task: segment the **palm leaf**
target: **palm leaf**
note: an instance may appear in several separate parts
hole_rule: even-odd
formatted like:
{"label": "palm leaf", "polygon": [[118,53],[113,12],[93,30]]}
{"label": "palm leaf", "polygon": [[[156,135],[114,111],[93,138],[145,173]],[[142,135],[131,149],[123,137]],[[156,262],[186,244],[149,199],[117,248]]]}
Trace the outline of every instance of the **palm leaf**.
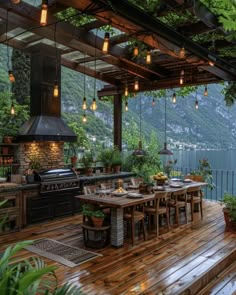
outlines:
{"label": "palm leaf", "polygon": [[54,295],[84,295],[84,294],[78,286],[73,285],[69,283],[67,283],[61,287],[57,288],[53,294]]}

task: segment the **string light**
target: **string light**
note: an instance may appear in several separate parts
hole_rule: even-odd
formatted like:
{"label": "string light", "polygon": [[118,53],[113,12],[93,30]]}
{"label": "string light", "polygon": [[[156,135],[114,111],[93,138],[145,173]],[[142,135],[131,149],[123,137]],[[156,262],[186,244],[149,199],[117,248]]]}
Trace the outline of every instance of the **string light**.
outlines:
{"label": "string light", "polygon": [[214,67],[215,63],[212,61],[208,61],[208,64],[213,67]]}
{"label": "string light", "polygon": [[85,113],[83,115],[82,122],[85,123],[87,122],[87,117]]}
{"label": "string light", "polygon": [[151,64],[151,55],[150,51],[147,51],[146,59],[146,63],[149,64]]}
{"label": "string light", "polygon": [[15,82],[15,78],[12,71],[10,69],[8,72],[8,77],[10,82],[13,83]]}
{"label": "string light", "polygon": [[97,110],[97,106],[96,99],[94,96],[93,100],[92,105],[91,103],[90,109],[94,111]]}
{"label": "string light", "polygon": [[20,2],[20,0],[12,0],[10,1],[14,4],[19,4]]}
{"label": "string light", "polygon": [[205,85],[204,94],[204,96],[208,96],[208,90],[207,85]]}
{"label": "string light", "polygon": [[15,114],[15,110],[13,100],[12,102],[10,112],[13,117]]}
{"label": "string light", "polygon": [[184,70],[181,70],[180,77],[180,82],[179,80],[180,85],[183,85],[184,83]]}
{"label": "string light", "polygon": [[42,0],[41,10],[40,23],[41,26],[45,26],[47,25],[47,21],[48,7],[48,0]]}
{"label": "string light", "polygon": [[87,109],[86,97],[83,98],[82,109],[85,110]]}
{"label": "string light", "polygon": [[198,100],[196,98],[195,105],[195,109],[198,110],[199,108]]}
{"label": "string light", "polygon": [[106,54],[108,53],[109,43],[109,38],[110,36],[108,32],[106,32],[104,38],[104,40],[102,50],[103,53]]}
{"label": "string light", "polygon": [[185,58],[186,52],[185,54],[185,49],[186,48],[182,47],[179,52],[179,56],[181,59]]}
{"label": "string light", "polygon": [[136,58],[138,56],[139,52],[139,50],[137,45],[136,43],[133,50],[133,54]]}
{"label": "string light", "polygon": [[155,99],[153,98],[152,102],[152,106],[155,106]]}
{"label": "string light", "polygon": [[127,113],[128,109],[128,101],[126,101],[125,104],[125,110]]}
{"label": "string light", "polygon": [[139,81],[137,77],[136,76],[134,83],[134,90],[137,91],[139,90]]}
{"label": "string light", "polygon": [[129,93],[128,90],[128,86],[126,84],[125,89],[124,95],[127,97]]}
{"label": "string light", "polygon": [[174,91],[172,98],[172,103],[175,104],[176,102],[176,93]]}

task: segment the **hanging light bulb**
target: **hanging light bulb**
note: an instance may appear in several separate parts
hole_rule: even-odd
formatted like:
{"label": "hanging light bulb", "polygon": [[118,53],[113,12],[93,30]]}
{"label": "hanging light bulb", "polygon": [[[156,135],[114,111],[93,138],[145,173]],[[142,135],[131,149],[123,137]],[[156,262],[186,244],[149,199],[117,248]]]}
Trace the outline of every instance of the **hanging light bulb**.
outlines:
{"label": "hanging light bulb", "polygon": [[179,57],[182,58],[180,59],[185,58],[185,53],[186,55],[185,50],[185,49],[186,48],[182,47],[179,52]]}
{"label": "hanging light bulb", "polygon": [[126,101],[125,104],[125,110],[127,113],[128,109],[128,101]]}
{"label": "hanging light bulb", "polygon": [[85,110],[87,109],[86,97],[83,98],[82,109]]}
{"label": "hanging light bulb", "polygon": [[53,95],[55,98],[59,96],[59,89],[58,82],[56,79],[54,83]]}
{"label": "hanging light bulb", "polygon": [[214,67],[215,63],[214,62],[209,60],[208,63],[210,66]]}
{"label": "hanging light bulb", "polygon": [[208,96],[208,90],[207,85],[205,85],[204,94],[204,96]]}
{"label": "hanging light bulb", "polygon": [[109,43],[109,36],[110,36],[108,32],[106,32],[104,38],[104,40],[102,50],[103,53],[106,54],[108,53]]}
{"label": "hanging light bulb", "polygon": [[139,52],[139,50],[137,45],[136,43],[133,50],[133,54],[136,58],[138,56]]}
{"label": "hanging light bulb", "polygon": [[42,0],[41,13],[40,20],[40,24],[41,26],[45,26],[47,25],[47,21],[48,5],[48,0]]}
{"label": "hanging light bulb", "polygon": [[155,106],[155,99],[153,98],[152,102],[152,106]]}
{"label": "hanging light bulb", "polygon": [[172,98],[172,103],[175,104],[176,102],[176,93],[174,91]]}
{"label": "hanging light bulb", "polygon": [[146,63],[149,64],[151,64],[151,55],[150,51],[147,51],[146,59]]}
{"label": "hanging light bulb", "polygon": [[195,104],[195,108],[197,111],[199,107],[198,103],[198,100],[196,99]]}
{"label": "hanging light bulb", "polygon": [[15,78],[12,71],[10,69],[8,72],[9,77],[8,75],[8,77],[10,82],[13,83],[15,82]]}
{"label": "hanging light bulb", "polygon": [[180,82],[179,80],[180,85],[183,85],[184,83],[184,70],[181,70],[180,77]]}
{"label": "hanging light bulb", "polygon": [[10,1],[14,4],[19,4],[20,2],[20,0],[12,0]]}
{"label": "hanging light bulb", "polygon": [[83,123],[86,123],[87,121],[87,117],[85,113],[84,114],[82,120]]}
{"label": "hanging light bulb", "polygon": [[128,90],[128,86],[126,84],[125,89],[124,95],[127,97],[129,93]]}
{"label": "hanging light bulb", "polygon": [[139,90],[139,82],[138,78],[135,78],[134,85],[134,90],[137,91]]}
{"label": "hanging light bulb", "polygon": [[91,110],[95,111],[97,108],[96,98],[94,96],[93,101],[90,107]]}
{"label": "hanging light bulb", "polygon": [[15,114],[15,110],[13,102],[12,101],[10,112],[13,117]]}

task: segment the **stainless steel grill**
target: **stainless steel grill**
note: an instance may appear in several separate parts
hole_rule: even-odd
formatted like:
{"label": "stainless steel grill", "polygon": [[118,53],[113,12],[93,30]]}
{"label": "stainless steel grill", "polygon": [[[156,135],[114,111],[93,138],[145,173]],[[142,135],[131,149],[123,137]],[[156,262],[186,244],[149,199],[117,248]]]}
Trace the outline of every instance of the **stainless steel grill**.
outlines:
{"label": "stainless steel grill", "polygon": [[47,193],[52,193],[62,191],[66,191],[75,190],[79,188],[79,180],[74,170],[70,168],[65,168],[63,169],[54,169],[46,170],[38,172],[35,172],[35,180],[41,184],[40,187],[40,193],[44,194]]}

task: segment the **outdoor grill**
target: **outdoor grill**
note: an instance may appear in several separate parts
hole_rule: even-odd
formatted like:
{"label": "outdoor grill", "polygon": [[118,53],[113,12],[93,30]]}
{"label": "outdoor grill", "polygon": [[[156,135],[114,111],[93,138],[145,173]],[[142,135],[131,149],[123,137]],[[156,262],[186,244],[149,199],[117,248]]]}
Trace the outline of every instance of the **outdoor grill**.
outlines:
{"label": "outdoor grill", "polygon": [[69,168],[65,168],[63,169],[52,169],[35,172],[35,181],[40,182],[40,193],[43,194],[53,193],[63,191],[67,191],[78,190],[79,186],[79,180],[77,177],[77,175],[73,169]]}

